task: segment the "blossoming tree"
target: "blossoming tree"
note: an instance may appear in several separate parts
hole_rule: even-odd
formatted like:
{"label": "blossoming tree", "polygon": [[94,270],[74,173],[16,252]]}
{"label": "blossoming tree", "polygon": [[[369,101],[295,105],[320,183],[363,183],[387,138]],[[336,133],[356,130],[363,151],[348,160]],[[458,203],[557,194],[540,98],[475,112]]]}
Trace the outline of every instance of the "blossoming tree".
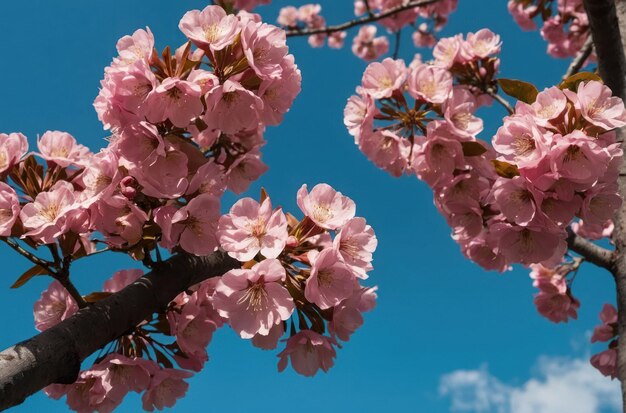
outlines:
{"label": "blossoming tree", "polygon": [[[487,29],[447,38],[436,36],[456,7],[457,0],[355,0],[355,19],[329,26],[318,4],[283,7],[274,26],[250,10],[270,0],[219,0],[203,9],[186,12],[178,26],[188,41],[176,48],[157,49],[149,27],[118,40],[117,55],[106,69],[94,107],[110,136],[108,146],[95,154],[66,132],[45,131],[30,152],[27,138],[19,133],[0,134],[0,240],[34,265],[12,285],[17,289],[39,274],[53,279],[34,306],[35,326],[42,333],[0,353],[0,408],[10,408],[41,388],[52,398],[65,397],[71,410],[110,412],[131,392],[140,393],[144,410],[170,408],[187,391],[186,379],[202,370],[208,359],[206,349],[215,330],[225,325],[260,349],[280,348],[278,370],[290,366],[305,377],[332,368],[336,351],[363,323],[363,314],[375,307],[376,287],[366,285],[377,241],[374,231],[356,212],[355,202],[323,182],[310,189],[304,184],[296,196],[300,212],[284,212],[264,190],[257,199],[240,198],[221,215],[221,197],[227,189],[239,195],[267,169],[261,154],[266,126],[278,126],[300,91],[301,74],[287,46],[286,37],[306,36],[311,46],[341,48],[353,28],[352,53],[370,63],[345,108],[345,126],[364,156],[393,176],[414,175],[432,187],[435,204],[448,223],[465,256],[487,270],[505,271],[515,264],[529,267],[538,292],[534,299],[539,312],[554,323],[576,318],[579,303],[571,290],[570,279],[585,261],[612,271],[617,285],[617,307],[605,305],[591,341],[609,342],[607,349],[590,360],[603,374],[626,381],[626,339],[621,339],[626,323],[626,231],[622,201],[624,193],[623,151],[626,86],[626,63],[619,30],[626,27],[626,3],[603,0],[568,1],[510,0],[507,7],[522,29],[535,30],[539,22],[551,56],[574,59],[567,74],[552,87],[539,92],[531,83],[499,77],[500,36]],[[72,263],[98,253],[126,254],[150,271],[121,269],[104,282],[100,291],[82,294],[71,281]],[[496,103],[510,112],[490,142],[477,138],[484,128],[476,110]],[[431,61],[417,55],[410,63],[398,58],[400,33],[410,29],[416,47],[433,48]],[[596,61],[600,74],[579,71]],[[610,250],[596,243],[605,237],[613,242]],[[517,100],[512,107],[504,94]]]}

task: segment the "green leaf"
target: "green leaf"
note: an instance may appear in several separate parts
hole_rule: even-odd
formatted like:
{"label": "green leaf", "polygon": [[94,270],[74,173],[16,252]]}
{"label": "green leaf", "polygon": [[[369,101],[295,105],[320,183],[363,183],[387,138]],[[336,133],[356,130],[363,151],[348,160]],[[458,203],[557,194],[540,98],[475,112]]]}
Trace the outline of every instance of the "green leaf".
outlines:
{"label": "green leaf", "polygon": [[537,88],[533,84],[519,80],[502,78],[498,79],[498,83],[503,92],[510,96],[528,104],[532,104],[536,99],[538,92]]}
{"label": "green leaf", "polygon": [[30,279],[36,276],[48,274],[48,271],[44,268],[38,265],[34,266],[21,275],[13,284],[10,288],[15,289],[20,287],[27,283]]}
{"label": "green leaf", "polygon": [[560,83],[558,87],[562,90],[567,89],[576,92],[578,87],[579,83],[583,82],[592,81],[592,80],[602,82],[602,79],[597,74],[590,72],[579,72],[569,77]]}
{"label": "green leaf", "polygon": [[494,166],[497,174],[502,177],[511,179],[516,176],[520,175],[517,166],[504,161],[492,160]]}
{"label": "green leaf", "polygon": [[465,141],[461,143],[464,156],[469,156],[467,157],[475,156],[479,156],[485,153],[487,150],[480,142],[476,141]]}

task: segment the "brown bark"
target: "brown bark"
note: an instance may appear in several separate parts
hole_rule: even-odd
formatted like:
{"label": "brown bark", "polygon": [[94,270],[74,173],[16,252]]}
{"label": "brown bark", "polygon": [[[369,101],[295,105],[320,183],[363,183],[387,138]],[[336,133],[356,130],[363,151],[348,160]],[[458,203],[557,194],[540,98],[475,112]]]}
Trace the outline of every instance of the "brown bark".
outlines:
{"label": "brown bark", "polygon": [[177,295],[191,286],[211,277],[222,275],[231,269],[238,268],[240,263],[219,251],[207,257],[200,257],[184,254],[179,254],[165,261],[156,269],[121,291],[107,298],[81,310],[75,315],[34,337],[0,352],[0,410],[19,404],[27,397],[51,383],[71,383],[75,381],[79,372],[81,362],[90,355],[166,306]]}

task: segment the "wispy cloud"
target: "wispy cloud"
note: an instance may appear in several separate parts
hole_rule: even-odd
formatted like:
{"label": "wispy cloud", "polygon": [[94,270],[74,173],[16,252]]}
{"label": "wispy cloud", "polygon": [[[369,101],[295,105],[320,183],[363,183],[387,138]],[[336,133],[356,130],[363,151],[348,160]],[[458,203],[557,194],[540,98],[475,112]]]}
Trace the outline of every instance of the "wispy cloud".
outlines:
{"label": "wispy cloud", "polygon": [[538,360],[538,375],[518,386],[509,385],[490,374],[486,365],[476,370],[458,370],[445,375],[441,378],[439,390],[440,394],[450,398],[451,403],[450,410],[454,412],[488,413],[584,413],[621,412],[621,394],[618,382],[604,377],[592,367],[586,359],[562,359],[543,357]]}

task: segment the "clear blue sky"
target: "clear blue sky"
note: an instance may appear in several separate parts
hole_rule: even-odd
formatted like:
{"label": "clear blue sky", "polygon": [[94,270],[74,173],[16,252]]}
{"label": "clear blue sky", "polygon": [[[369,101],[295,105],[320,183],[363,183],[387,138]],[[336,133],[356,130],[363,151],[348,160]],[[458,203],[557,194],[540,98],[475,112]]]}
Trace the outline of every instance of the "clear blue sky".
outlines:
{"label": "clear blue sky", "polygon": [[[464,259],[449,235],[449,229],[434,207],[430,190],[415,178],[395,179],[378,169],[359,152],[342,124],[343,105],[359,82],[365,65],[348,50],[310,49],[303,38],[288,40],[303,75],[303,90],[282,126],[268,130],[264,158],[270,169],[250,190],[254,197],[263,185],[276,203],[296,213],[295,193],[302,184],[328,183],[357,201],[357,214],[366,218],[380,239],[370,280],[379,286],[378,308],[367,314],[365,324],[339,352],[335,368],[310,380],[289,372],[278,374],[276,353],[257,350],[226,327],[218,332],[209,348],[210,362],[192,381],[187,397],[178,403],[174,411],[283,412],[350,412],[448,412],[450,402],[440,397],[437,390],[441,375],[457,369],[474,369],[486,363],[493,374],[510,383],[523,383],[533,374],[532,367],[539,356],[583,356],[588,349],[585,343],[603,303],[614,301],[611,277],[586,264],[574,283],[574,293],[582,302],[578,321],[554,326],[537,314],[532,302],[533,289],[526,270],[519,268],[507,274],[488,273]],[[0,97],[0,132],[25,132],[33,146],[37,134],[56,129],[67,131],[94,150],[104,145],[105,134],[92,107],[103,71],[115,53],[116,39],[148,24],[155,34],[158,47],[181,44],[183,38],[176,25],[186,10],[205,7],[205,2],[188,0],[166,1],[111,0],[105,2],[25,0],[0,2],[2,21],[0,36],[2,93]],[[538,32],[523,33],[507,14],[505,1],[460,0],[459,10],[452,15],[443,36],[489,27],[503,37],[502,76],[529,80],[542,88],[556,83],[569,63],[549,58]],[[5,347],[34,335],[32,305],[49,281],[42,277],[15,291],[8,288],[29,264],[6,247],[0,249],[3,270],[0,279],[2,301],[0,346]],[[76,265],[73,278],[84,293],[97,289],[114,270],[138,266],[126,257],[109,255],[88,259]],[[352,16],[352,0],[321,0],[326,21],[337,22]],[[65,403],[52,401],[38,393],[14,412],[45,411],[49,413],[67,411]],[[482,136],[489,140],[504,112],[499,106],[485,112],[486,131]],[[290,1],[275,0],[273,5],[258,9],[269,23],[274,21],[279,8]],[[409,61],[416,51],[406,32],[400,55]],[[137,398],[131,395],[118,411],[135,412],[141,407]],[[233,204],[234,196],[224,198],[224,209]]]}

